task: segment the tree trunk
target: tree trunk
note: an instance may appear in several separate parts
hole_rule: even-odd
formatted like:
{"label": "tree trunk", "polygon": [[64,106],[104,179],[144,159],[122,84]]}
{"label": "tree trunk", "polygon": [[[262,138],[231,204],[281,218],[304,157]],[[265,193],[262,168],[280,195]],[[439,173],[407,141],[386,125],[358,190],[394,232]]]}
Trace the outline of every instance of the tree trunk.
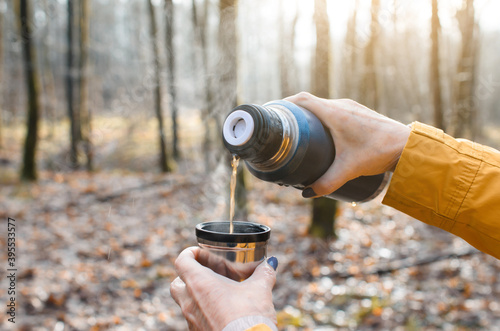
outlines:
{"label": "tree trunk", "polygon": [[161,69],[158,46],[157,43],[157,33],[155,11],[152,0],[147,0],[149,9],[150,19],[150,34],[153,52],[154,62],[155,87],[154,94],[155,110],[158,123],[160,156],[160,170],[165,173],[170,171],[166,149],[166,137],[164,127],[162,104],[161,83],[160,75]]}
{"label": "tree trunk", "polygon": [[432,0],[432,8],[431,39],[432,45],[431,49],[430,78],[430,90],[432,95],[432,99],[434,111],[434,126],[445,130],[444,116],[444,112],[442,99],[440,67],[439,44],[439,39],[441,28],[438,13],[438,0]]}
{"label": "tree trunk", "polygon": [[[3,84],[3,95],[5,108],[3,112],[3,115],[10,113],[11,116],[7,116],[3,118],[5,127],[12,123],[12,121],[18,118],[19,110],[25,106],[19,103],[20,98],[19,95],[25,92],[21,89],[19,84]],[[7,65],[3,67],[5,77],[12,77],[16,82],[20,81],[20,84],[25,84],[22,80],[23,62],[20,58],[18,50],[13,49],[13,47],[4,48],[4,61]],[[10,29],[14,29],[15,32],[20,34],[21,26],[19,19],[20,13],[20,6],[19,1],[8,1],[0,0],[7,6],[4,15],[4,33]],[[8,46],[8,35],[4,35],[5,42]],[[10,15],[15,18],[13,20],[9,20]]]}
{"label": "tree trunk", "polygon": [[[220,94],[218,100],[221,102],[219,106],[222,112],[219,116],[227,114],[232,109],[237,106],[237,33],[237,0],[219,0],[219,9],[220,21],[218,35],[219,39],[218,42],[221,55],[221,61],[218,68],[219,76],[219,87],[218,91]],[[245,181],[245,171],[238,171],[235,198],[236,205],[235,208],[235,219],[243,220],[247,218],[248,214]],[[218,127],[222,121],[222,118],[218,118]],[[229,167],[230,165],[229,158],[225,158]]]}
{"label": "tree trunk", "polygon": [[218,42],[220,54],[220,59],[218,65],[218,71],[219,85],[217,98],[219,110],[218,122],[222,122],[223,117],[233,108],[237,105],[237,49],[236,20],[237,0],[220,0],[219,5],[220,21],[218,35]]}
{"label": "tree trunk", "polygon": [[330,98],[330,66],[331,46],[329,26],[329,19],[326,11],[327,9],[327,5],[326,0],[315,0],[315,7],[314,18],[316,30],[316,46],[315,50],[312,76],[312,90],[315,95],[325,98]]}
{"label": "tree trunk", "polygon": [[[49,133],[48,135],[49,139],[53,138],[56,118],[56,105],[57,99],[55,91],[55,84],[53,70],[50,59],[51,55],[50,48],[48,44],[47,37],[46,37],[42,44],[42,58],[43,68],[41,69],[42,75],[42,92],[44,100],[43,105],[43,111],[49,123]],[[48,20],[44,34],[46,36],[50,36],[53,32],[51,20]],[[50,16],[54,14],[49,7],[48,0],[43,0],[43,10]]]}
{"label": "tree trunk", "polygon": [[321,197],[313,200],[312,213],[312,222],[309,228],[309,234],[316,237],[326,239],[332,238],[336,238],[335,227],[335,218],[337,210],[337,201],[329,198]]}
{"label": "tree trunk", "polygon": [[[284,98],[291,95],[295,90],[293,85],[294,79],[294,73],[295,71],[293,57],[295,46],[295,29],[298,18],[299,9],[296,9],[296,13],[292,22],[290,25],[285,24],[284,15],[279,15],[279,38],[281,45],[279,48],[279,57],[280,79],[281,96]],[[283,0],[280,0],[279,7],[281,10],[283,7]],[[286,6],[291,6],[287,1]]]}
{"label": "tree trunk", "polygon": [[74,106],[73,83],[73,64],[74,60],[73,47],[73,27],[74,23],[73,16],[73,0],[68,0],[67,5],[67,47],[66,92],[68,115],[70,123],[70,167],[74,168],[78,167],[78,152],[77,148],[78,140],[78,118]]}
{"label": "tree trunk", "polygon": [[345,40],[346,48],[345,46],[344,59],[345,64],[344,69],[344,93],[346,97],[352,98],[356,100],[358,95],[357,90],[357,83],[356,79],[359,75],[358,70],[358,66],[357,62],[359,49],[357,44],[356,37],[357,14],[358,2],[357,0],[353,10],[353,11],[348,20],[347,24],[347,28]]}
{"label": "tree trunk", "polygon": [[[0,11],[0,150],[3,146],[2,134],[3,124],[3,93],[4,89],[3,76],[3,59],[4,55],[3,44],[4,19],[4,15],[3,11]],[[3,5],[3,0],[0,0],[0,5]]]}
{"label": "tree trunk", "polygon": [[371,13],[371,36],[365,51],[364,75],[361,87],[362,85],[361,95],[362,103],[371,108],[377,110],[379,105],[378,94],[377,77],[376,68],[377,70],[376,53],[378,46],[378,36],[380,32],[380,28],[378,20],[378,15],[380,4],[380,0],[372,0]]}
{"label": "tree trunk", "polygon": [[[314,17],[316,28],[316,47],[313,70],[313,81],[312,93],[320,97],[325,98],[330,98],[330,69],[331,47],[329,28],[329,20],[327,12],[327,5],[326,0],[315,0],[315,10]],[[335,237],[334,224],[337,207],[337,201],[332,199],[322,197],[322,198],[313,199],[312,214],[312,220],[309,229],[309,233],[320,238],[326,238]]]}
{"label": "tree trunk", "polygon": [[88,103],[89,93],[89,76],[88,63],[89,41],[89,11],[90,0],[80,0],[80,61],[79,65],[80,83],[79,107],[81,131],[81,141],[86,158],[86,167],[88,171],[93,171],[93,166],[92,147],[90,139],[91,133],[91,115]]}
{"label": "tree trunk", "polygon": [[[288,75],[289,71],[288,65],[287,46],[285,31],[284,15],[279,15],[278,21],[279,31],[279,39],[280,43],[279,52],[279,57],[280,79],[280,84],[281,96],[285,97],[289,95],[290,88],[289,84],[290,84]],[[279,9],[283,8],[283,0],[279,0]]]}
{"label": "tree trunk", "polygon": [[475,103],[473,98],[475,70],[477,39],[474,4],[474,0],[464,0],[462,8],[457,13],[457,18],[462,37],[462,45],[461,54],[458,63],[456,78],[455,109],[453,130],[453,135],[457,137],[464,137],[474,139],[476,115]]}
{"label": "tree trunk", "polygon": [[173,44],[174,32],[174,7],[173,0],[165,0],[166,26],[165,34],[166,36],[167,71],[168,75],[168,90],[170,98],[170,105],[172,124],[172,144],[173,148],[172,153],[175,160],[179,159],[180,155],[178,144],[178,107],[176,95],[175,74],[175,53]]}
{"label": "tree trunk", "polygon": [[39,79],[36,67],[36,58],[34,48],[33,50],[32,32],[30,24],[31,20],[28,0],[20,0],[20,13],[19,17],[21,26],[21,30],[23,53],[23,59],[25,70],[25,77],[27,96],[27,132],[24,147],[23,162],[22,166],[21,179],[33,181],[37,179],[36,162],[36,151],[38,138],[39,104]]}
{"label": "tree trunk", "polygon": [[198,16],[196,0],[192,0],[192,17],[196,40],[201,50],[202,72],[203,81],[204,101],[203,105],[201,107],[201,118],[204,125],[203,151],[204,155],[204,164],[206,172],[209,173],[212,169],[212,143],[211,141],[213,134],[211,129],[213,120],[213,95],[210,82],[211,79],[208,73],[209,69],[208,56],[206,28],[208,16],[209,2],[208,0],[204,1],[203,11],[201,21]]}

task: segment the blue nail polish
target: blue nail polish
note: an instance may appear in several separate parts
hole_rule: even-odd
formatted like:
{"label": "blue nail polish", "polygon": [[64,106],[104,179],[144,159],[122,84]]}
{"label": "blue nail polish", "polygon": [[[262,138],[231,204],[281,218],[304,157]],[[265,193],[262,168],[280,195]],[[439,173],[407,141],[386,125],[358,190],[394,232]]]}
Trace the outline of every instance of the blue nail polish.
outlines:
{"label": "blue nail polish", "polygon": [[305,198],[310,198],[316,196],[316,194],[312,188],[307,188],[303,190],[302,195]]}
{"label": "blue nail polish", "polygon": [[278,266],[278,261],[276,257],[273,256],[267,259],[267,263],[276,271]]}

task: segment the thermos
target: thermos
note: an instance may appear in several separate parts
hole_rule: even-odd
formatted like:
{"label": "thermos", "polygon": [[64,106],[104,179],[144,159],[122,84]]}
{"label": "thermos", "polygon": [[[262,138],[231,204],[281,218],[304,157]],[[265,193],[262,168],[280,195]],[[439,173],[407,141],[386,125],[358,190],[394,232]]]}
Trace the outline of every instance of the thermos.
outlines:
{"label": "thermos", "polygon": [[[245,104],[238,106],[231,111],[225,120],[223,127],[223,139],[225,147],[232,153],[244,160],[248,169],[253,175],[262,180],[286,186],[292,186],[301,190],[313,183],[324,174],[334,161],[335,157],[335,146],[331,135],[318,118],[309,111],[290,102],[283,100],[268,102],[263,105]],[[348,202],[363,202],[375,198],[383,189],[391,176],[387,173],[370,176],[362,176],[348,182],[326,197]]]}

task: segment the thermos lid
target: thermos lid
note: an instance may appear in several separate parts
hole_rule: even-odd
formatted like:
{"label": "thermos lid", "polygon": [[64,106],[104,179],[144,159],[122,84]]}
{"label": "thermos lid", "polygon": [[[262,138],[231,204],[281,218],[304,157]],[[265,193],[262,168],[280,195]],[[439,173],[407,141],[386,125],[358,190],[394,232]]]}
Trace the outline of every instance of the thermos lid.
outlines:
{"label": "thermos lid", "polygon": [[206,222],[196,225],[196,236],[199,238],[215,242],[234,243],[247,243],[266,242],[270,237],[271,229],[267,226],[260,224],[250,222],[234,221],[233,223],[234,229],[233,233],[229,233],[229,221],[217,221],[213,222]]}
{"label": "thermos lid", "polygon": [[236,110],[228,115],[224,123],[223,128],[223,135],[225,140],[231,145],[236,146],[240,146],[244,144],[250,140],[254,131],[254,120],[248,112],[240,110]]}

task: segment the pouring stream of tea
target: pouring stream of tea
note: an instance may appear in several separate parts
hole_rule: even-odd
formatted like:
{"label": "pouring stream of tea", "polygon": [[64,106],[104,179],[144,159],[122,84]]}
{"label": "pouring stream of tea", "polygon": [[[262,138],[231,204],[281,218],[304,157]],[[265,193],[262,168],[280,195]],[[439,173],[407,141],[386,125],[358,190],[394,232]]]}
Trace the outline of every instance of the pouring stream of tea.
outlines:
{"label": "pouring stream of tea", "polygon": [[234,216],[235,198],[235,190],[237,178],[237,170],[240,158],[237,155],[233,155],[232,162],[231,161],[232,169],[232,173],[230,183],[230,209],[229,214],[230,226],[229,233],[233,233],[233,220]]}

